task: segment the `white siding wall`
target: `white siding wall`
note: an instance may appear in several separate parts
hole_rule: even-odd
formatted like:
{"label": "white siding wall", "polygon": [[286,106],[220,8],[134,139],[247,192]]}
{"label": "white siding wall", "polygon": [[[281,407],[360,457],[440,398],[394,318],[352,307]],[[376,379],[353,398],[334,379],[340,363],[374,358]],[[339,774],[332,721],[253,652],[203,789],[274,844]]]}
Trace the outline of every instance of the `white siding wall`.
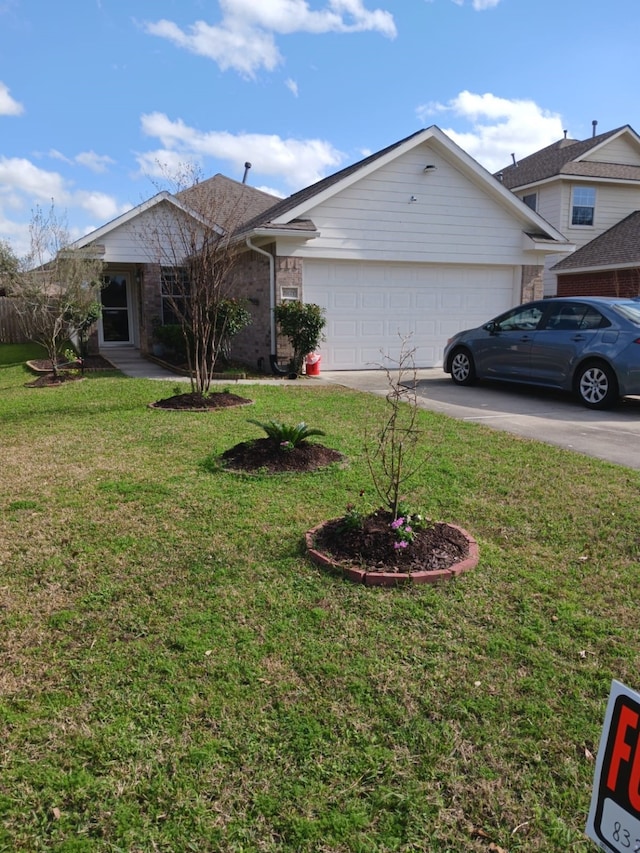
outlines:
{"label": "white siding wall", "polygon": [[[286,250],[300,257],[324,257],[339,260],[360,260],[486,264],[523,264],[533,262],[523,251],[523,231],[527,228],[507,209],[488,195],[485,187],[478,186],[438,154],[423,146],[379,169],[307,213],[320,231],[320,237],[296,249],[288,245]],[[438,169],[424,173],[425,164],[434,164]]]}
{"label": "white siding wall", "polygon": [[628,165],[640,166],[640,152],[637,146],[631,143],[628,139],[623,138],[619,138],[594,151],[591,152],[582,159],[589,161],[613,163]]}
{"label": "white siding wall", "polygon": [[167,265],[180,262],[184,242],[175,224],[177,212],[175,207],[161,203],[115,229],[96,241],[105,246],[105,262],[114,264],[125,263],[160,263]]}

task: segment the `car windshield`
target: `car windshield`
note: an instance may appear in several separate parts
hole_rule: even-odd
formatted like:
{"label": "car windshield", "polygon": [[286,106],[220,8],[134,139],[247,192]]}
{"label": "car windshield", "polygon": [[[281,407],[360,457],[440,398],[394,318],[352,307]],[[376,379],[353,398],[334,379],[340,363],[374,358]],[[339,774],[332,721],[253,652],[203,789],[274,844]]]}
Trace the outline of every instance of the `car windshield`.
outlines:
{"label": "car windshield", "polygon": [[620,314],[635,325],[640,326],[640,301],[631,301],[627,302],[616,303],[612,306],[613,310]]}

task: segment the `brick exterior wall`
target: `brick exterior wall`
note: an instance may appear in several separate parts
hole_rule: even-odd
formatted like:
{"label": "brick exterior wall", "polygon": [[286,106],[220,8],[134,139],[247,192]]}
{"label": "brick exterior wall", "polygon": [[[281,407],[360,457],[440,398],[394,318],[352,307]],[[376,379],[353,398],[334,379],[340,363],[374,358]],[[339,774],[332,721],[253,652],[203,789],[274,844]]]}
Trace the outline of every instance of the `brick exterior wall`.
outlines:
{"label": "brick exterior wall", "polygon": [[[251,324],[234,337],[231,344],[231,355],[233,359],[254,369],[259,368],[269,373],[270,337],[270,272],[268,259],[261,254],[254,251],[248,251],[242,255],[234,271],[233,295],[247,300],[247,307],[252,317]],[[267,247],[268,251],[273,247]]]}
{"label": "brick exterior wall", "polygon": [[[253,250],[244,254],[235,270],[233,291],[234,295],[248,299],[248,308],[252,316],[252,323],[233,339],[231,353],[232,359],[270,374],[271,336],[269,260]],[[284,256],[274,258],[276,301],[280,302],[281,288],[286,287],[297,287],[301,298],[303,298],[302,279],[303,263],[301,259]],[[276,344],[278,361],[281,365],[285,365],[292,354],[288,339],[278,335]],[[264,250],[274,252],[274,245],[269,245]]]}
{"label": "brick exterior wall", "polygon": [[143,356],[152,353],[154,327],[162,321],[161,270],[160,264],[145,264],[141,270],[140,293],[140,351]]}
{"label": "brick exterior wall", "polygon": [[544,267],[536,265],[530,265],[522,267],[521,286],[521,302],[524,303],[544,298],[544,288],[543,277]]}
{"label": "brick exterior wall", "polygon": [[632,297],[640,295],[640,268],[614,270],[599,272],[558,274],[558,296],[611,296]]}

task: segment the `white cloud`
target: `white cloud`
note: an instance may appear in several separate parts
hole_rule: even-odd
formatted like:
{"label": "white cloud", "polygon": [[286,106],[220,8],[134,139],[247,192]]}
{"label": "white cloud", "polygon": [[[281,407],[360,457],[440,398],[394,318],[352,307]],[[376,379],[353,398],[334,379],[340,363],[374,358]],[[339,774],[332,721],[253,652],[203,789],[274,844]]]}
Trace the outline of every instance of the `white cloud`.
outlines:
{"label": "white cloud", "polygon": [[153,180],[169,181],[175,176],[198,173],[201,162],[200,158],[176,151],[163,148],[136,155],[136,160],[138,164],[140,173]]}
{"label": "white cloud", "polygon": [[168,39],[178,46],[215,61],[223,71],[232,68],[251,78],[260,67],[270,71],[274,70],[282,58],[271,35],[243,25],[238,25],[233,28],[225,26],[217,27],[211,26],[202,21],[198,21],[185,32],[172,22],[166,20],[162,20],[154,24],[147,24],[146,31],[150,34],[160,36]]}
{"label": "white cloud", "polygon": [[293,80],[289,78],[285,81],[285,85],[291,92],[295,97],[298,97],[299,92],[298,88],[298,84]]}
{"label": "white cloud", "polygon": [[[167,159],[177,163],[209,157],[226,161],[230,164],[232,173],[242,177],[245,161],[250,161],[261,175],[276,175],[293,190],[306,186],[324,177],[329,170],[334,171],[342,162],[345,156],[325,140],[313,139],[284,139],[277,135],[243,133],[234,134],[224,131],[203,132],[190,127],[181,120],[171,121],[164,113],[154,113],[141,116],[142,131],[149,136],[158,138],[168,155]],[[139,164],[155,162],[159,152],[138,157]]]}
{"label": "white cloud", "polygon": [[24,106],[13,98],[9,93],[9,89],[5,84],[0,81],[0,115],[5,115],[16,116],[21,115],[24,111]]}
{"label": "white cloud", "polygon": [[494,172],[512,162],[512,152],[518,160],[562,138],[563,128],[561,115],[543,109],[532,100],[508,100],[489,93],[479,94],[464,91],[446,104],[434,103],[418,107],[417,115],[424,124],[431,124],[434,116],[443,115],[453,116],[471,124],[471,130],[465,131],[439,126],[448,136],[489,171]]}
{"label": "white cloud", "polygon": [[[58,213],[67,219],[71,213],[83,212],[82,219],[87,212],[100,222],[107,221],[129,209],[130,205],[121,205],[110,195],[96,191],[76,189],[57,172],[42,169],[25,158],[9,158],[0,156],[0,239],[8,239],[17,255],[25,255],[29,247],[29,224],[33,210],[37,207],[47,208],[53,203]],[[62,154],[57,158],[67,162]],[[50,151],[52,157],[60,152]]]}
{"label": "white cloud", "polygon": [[[472,0],[472,6],[475,11],[483,11],[487,9],[494,8],[502,1],[500,0]],[[466,0],[452,0],[456,5],[463,6]]]}
{"label": "white cloud", "polygon": [[107,155],[100,155],[92,151],[87,152],[82,152],[75,157],[75,161],[79,164],[87,168],[96,173],[104,173],[107,171],[107,167],[115,162],[114,160]]}
{"label": "white cloud", "polygon": [[349,33],[367,31],[376,31],[392,39],[397,33],[392,14],[381,9],[367,10],[362,0],[328,0],[328,5],[322,10],[310,10],[307,0],[262,0],[258,3],[253,0],[219,0],[223,16],[219,25],[212,25],[200,20],[185,29],[180,28],[175,22],[164,19],[147,23],[143,26],[147,33],[167,39],[177,46],[215,61],[222,70],[234,69],[250,79],[261,69],[272,71],[283,61],[276,43],[273,34],[288,35],[299,32],[318,34],[332,32]]}
{"label": "white cloud", "polygon": [[48,153],[49,157],[59,160],[69,165],[79,164],[87,168],[96,173],[106,173],[108,165],[113,164],[115,161],[107,155],[99,155],[92,151],[86,152],[81,152],[72,159],[55,149],[50,149]]}
{"label": "white cloud", "polygon": [[62,198],[66,201],[67,195],[62,176],[55,172],[50,172],[39,168],[30,161],[24,158],[12,158],[0,157],[0,187],[2,191],[0,198],[7,192],[11,193],[16,192],[36,202],[50,202],[52,198]]}
{"label": "white cloud", "polygon": [[116,201],[113,197],[101,192],[80,190],[76,192],[70,197],[69,202],[75,207],[79,207],[90,214],[101,222],[109,221],[129,209],[131,205],[118,205]]}

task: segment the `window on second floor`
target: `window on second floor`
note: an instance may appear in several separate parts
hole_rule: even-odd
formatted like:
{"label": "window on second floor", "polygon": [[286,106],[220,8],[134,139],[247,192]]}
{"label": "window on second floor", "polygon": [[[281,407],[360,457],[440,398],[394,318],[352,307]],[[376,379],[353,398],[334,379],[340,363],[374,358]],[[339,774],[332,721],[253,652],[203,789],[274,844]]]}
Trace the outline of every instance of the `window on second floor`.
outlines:
{"label": "window on second floor", "polygon": [[574,187],[572,197],[572,206],[571,225],[584,226],[593,226],[594,222],[594,217],[596,193],[595,188],[589,187]]}
{"label": "window on second floor", "polygon": [[530,208],[535,212],[537,208],[537,196],[536,192],[531,194],[527,194],[522,197],[523,202]]}

